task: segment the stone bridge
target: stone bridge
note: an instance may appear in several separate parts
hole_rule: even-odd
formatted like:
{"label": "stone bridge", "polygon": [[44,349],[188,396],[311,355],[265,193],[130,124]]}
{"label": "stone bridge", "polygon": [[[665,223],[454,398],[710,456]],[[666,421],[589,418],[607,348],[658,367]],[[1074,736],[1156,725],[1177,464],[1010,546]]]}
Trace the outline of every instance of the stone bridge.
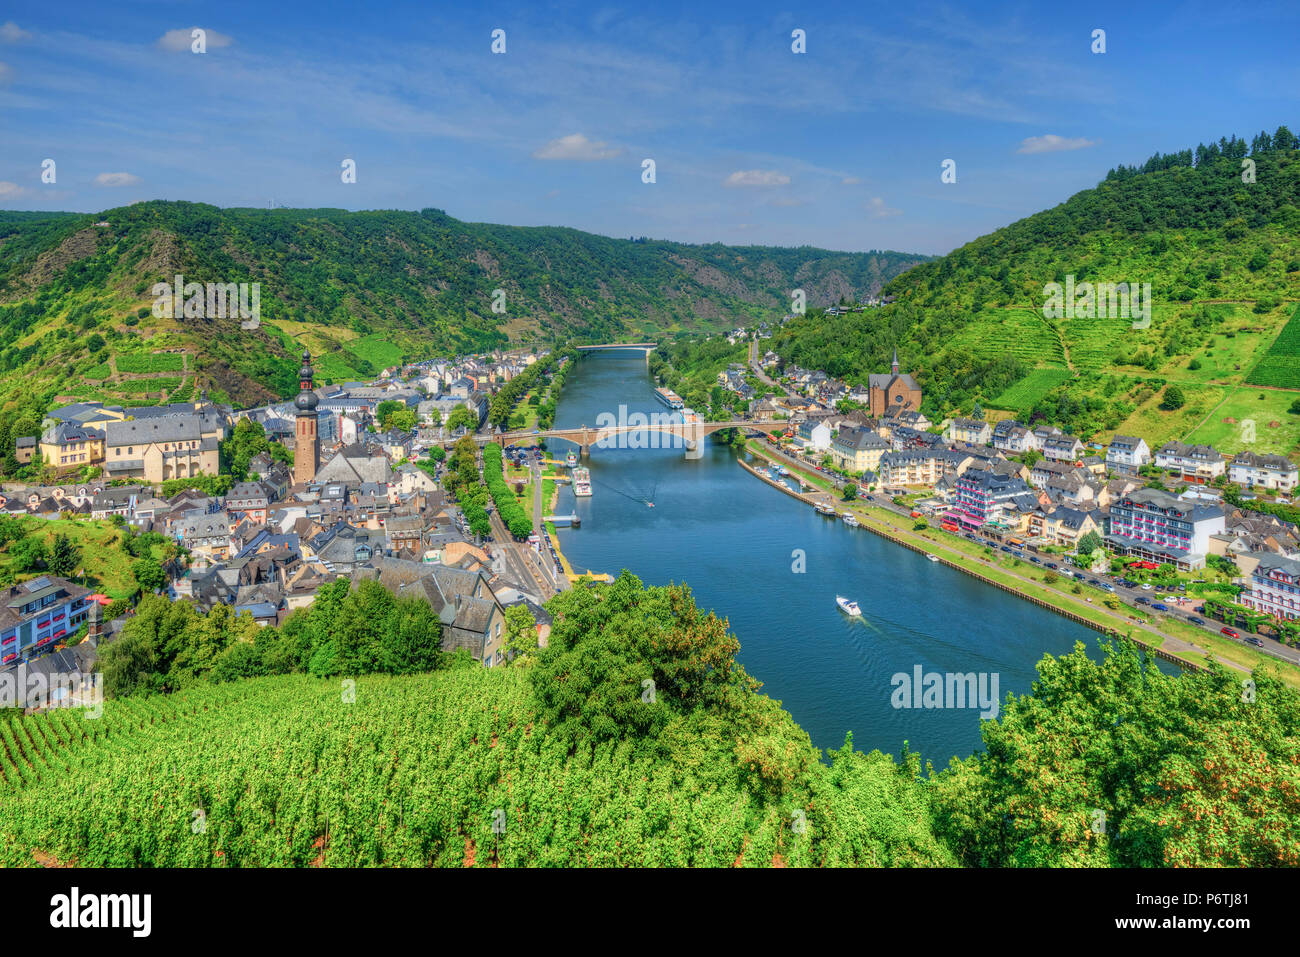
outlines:
{"label": "stone bridge", "polygon": [[[609,448],[684,448],[688,459],[700,458],[703,453],[703,439],[714,432],[724,429],[740,429],[771,433],[785,431],[789,426],[788,422],[758,422],[747,420],[734,420],[714,422],[655,421],[652,417],[646,424],[623,423],[596,428],[584,425],[574,428],[537,431],[504,433],[494,436],[477,436],[479,443],[496,442],[504,446],[516,444],[531,444],[541,438],[559,438],[578,444],[582,457],[587,457],[592,447]],[[627,437],[633,434],[644,435],[645,441],[631,442]]]}

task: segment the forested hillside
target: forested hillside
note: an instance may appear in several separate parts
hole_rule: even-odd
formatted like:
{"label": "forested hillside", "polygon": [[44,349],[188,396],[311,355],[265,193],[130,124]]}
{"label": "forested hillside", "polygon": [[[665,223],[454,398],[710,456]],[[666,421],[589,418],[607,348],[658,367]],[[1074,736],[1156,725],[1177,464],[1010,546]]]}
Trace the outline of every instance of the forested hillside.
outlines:
{"label": "forested hillside", "polygon": [[[1151,159],[1141,167],[1125,168],[1052,209],[1030,216],[901,275],[885,288],[898,301],[882,310],[833,318],[811,313],[783,329],[775,345],[787,359],[855,380],[885,369],[896,343],[905,369],[915,370],[926,391],[926,410],[933,416],[972,411],[974,404],[1027,418],[1044,417],[1089,437],[1106,438],[1117,429],[1161,441],[1172,437],[1214,442],[1229,452],[1242,447],[1225,425],[1251,417],[1261,423],[1257,451],[1291,452],[1300,440],[1300,416],[1285,413],[1300,392],[1261,392],[1248,386],[1300,391],[1300,325],[1281,332],[1300,297],[1300,155],[1286,127],[1255,137],[1251,148],[1239,138]],[[1150,284],[1153,307],[1146,327],[1138,317],[1044,316],[1045,285],[1073,282]],[[1176,386],[1183,400],[1165,402],[1168,386]]]}
{"label": "forested hillside", "polygon": [[[441,212],[221,209],[203,204],[154,201],[89,215],[0,212],[0,401],[22,380],[24,395],[102,398],[134,405],[183,399],[204,387],[239,401],[288,395],[294,388],[295,354],[305,347],[323,357],[317,370],[326,381],[367,376],[405,358],[573,338],[593,341],[648,336],[676,329],[715,329],[779,315],[789,308],[791,289],[802,287],[813,305],[868,295],[924,257],[891,252],[839,253],[811,248],[695,246],[664,241],[614,239],[565,228],[529,228],[460,222]],[[151,287],[178,274],[188,283],[261,283],[261,328],[243,329],[238,318],[155,319]]]}
{"label": "forested hillside", "polygon": [[556,622],[545,650],[511,639],[522,656],[494,670],[440,654],[435,616],[423,602],[381,597],[382,588],[329,594],[323,608],[295,614],[284,629],[259,628],[219,607],[206,620],[183,607],[152,607],[131,623],[106,677],[116,694],[96,718],[70,708],[28,718],[0,715],[0,865],[161,866],[1232,866],[1300,864],[1300,696],[1263,673],[1245,695],[1239,675],[1220,669],[1173,678],[1142,664],[1131,646],[1114,649],[1098,664],[1083,652],[1042,660],[1032,694],[1007,701],[998,720],[983,724],[985,751],[937,773],[895,741],[900,757],[855,751],[851,737],[824,760],[802,729],[734,660],[740,644],[725,622],[697,608],[685,586],[646,588],[626,571],[614,584],[577,587],[547,603]]}

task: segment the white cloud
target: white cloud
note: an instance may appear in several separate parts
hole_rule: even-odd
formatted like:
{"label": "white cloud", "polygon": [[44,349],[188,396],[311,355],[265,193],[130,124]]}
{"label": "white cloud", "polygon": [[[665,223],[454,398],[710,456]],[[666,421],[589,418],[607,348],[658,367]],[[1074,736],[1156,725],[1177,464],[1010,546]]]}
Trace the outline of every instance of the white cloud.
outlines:
{"label": "white cloud", "polygon": [[603,141],[592,141],[580,132],[552,140],[532,154],[533,158],[543,160],[559,160],[592,161],[611,159],[624,153],[621,148],[613,148]]}
{"label": "white cloud", "polygon": [[95,178],[96,185],[110,187],[117,187],[121,186],[132,185],[140,181],[139,177],[126,172],[106,172],[98,174]]}
{"label": "white cloud", "polygon": [[12,182],[4,181],[0,181],[0,202],[11,200],[25,195],[28,191],[24,188]]}
{"label": "white cloud", "polygon": [[7,42],[17,42],[31,37],[31,33],[20,28],[12,21],[8,21],[0,26],[0,40]]}
{"label": "white cloud", "polygon": [[859,177],[853,176],[846,176],[841,181],[841,185],[859,185],[862,181]]}
{"label": "white cloud", "polygon": [[1075,150],[1095,145],[1095,141],[1084,138],[1067,138],[1054,134],[1048,134],[1040,137],[1028,137],[1022,141],[1017,151],[1021,154],[1032,154],[1050,152]]}
{"label": "white cloud", "polygon": [[873,217],[878,218],[890,217],[901,214],[901,210],[895,208],[889,207],[883,198],[879,197],[874,197],[867,203],[867,208]]}
{"label": "white cloud", "polygon": [[746,170],[731,173],[724,182],[724,186],[728,187],[773,186],[786,185],[790,183],[790,176],[773,170]]}
{"label": "white cloud", "polygon": [[165,50],[176,52],[183,51],[187,52],[191,51],[193,42],[192,32],[196,29],[203,29],[206,35],[205,44],[208,49],[219,48],[230,46],[234,41],[231,37],[206,28],[193,27],[186,29],[175,29],[167,31],[156,43]]}

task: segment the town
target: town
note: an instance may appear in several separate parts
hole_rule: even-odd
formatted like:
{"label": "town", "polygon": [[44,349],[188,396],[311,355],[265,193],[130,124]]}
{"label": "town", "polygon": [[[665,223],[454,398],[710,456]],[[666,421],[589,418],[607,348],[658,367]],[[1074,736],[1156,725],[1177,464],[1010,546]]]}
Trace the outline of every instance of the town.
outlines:
{"label": "town", "polygon": [[[290,401],[238,411],[201,396],[194,402],[127,408],[86,401],[52,409],[39,439],[16,441],[18,460],[46,474],[100,472],[94,479],[24,486],[8,482],[0,494],[0,522],[10,522],[9,539],[23,536],[11,523],[29,516],[62,526],[100,524],[117,528],[145,557],[131,566],[139,589],[193,602],[202,612],[221,604],[263,627],[280,624],[297,609],[310,606],[321,587],[341,579],[376,579],[396,593],[424,595],[443,622],[445,651],[461,649],[488,668],[505,656],[503,623],[509,607],[526,607],[544,644],[548,618],[542,603],[569,584],[539,513],[530,532],[516,539],[494,511],[487,528],[469,520],[440,480],[448,447],[489,425],[491,400],[522,405],[536,419],[540,402],[530,406],[506,384],[550,385],[551,354],[521,351],[413,364],[371,383],[317,386],[308,354],[302,355],[299,396]],[[126,595],[108,595],[71,566],[57,536],[48,556],[39,546],[25,551],[8,573],[0,640],[3,666],[51,676],[92,670],[100,640],[112,640],[131,614]],[[511,455],[511,464],[527,468],[523,455]],[[223,448],[236,460],[222,464]]]}
{"label": "town", "polygon": [[[241,410],[207,400],[128,408],[85,401],[50,410],[40,438],[16,440],[17,460],[44,475],[99,473],[93,480],[3,487],[0,517],[107,523],[166,547],[134,574],[140,586],[207,611],[220,604],[262,626],[280,625],[332,581],[376,579],[396,594],[423,594],[444,623],[443,650],[462,649],[488,668],[506,660],[506,609],[526,607],[543,645],[550,621],[543,604],[572,583],[540,501],[544,436],[505,459],[539,503],[523,526],[511,527],[499,510],[463,506],[443,482],[447,453],[458,440],[551,424],[556,395],[540,398],[571,354],[519,350],[394,366],[375,381],[316,385],[309,355],[303,354],[299,395],[293,400]],[[790,315],[748,331],[740,325],[725,336],[730,343],[747,343],[749,363],[732,363],[716,377],[764,449],[829,480],[841,499],[876,503],[1119,597],[1260,647],[1300,644],[1300,531],[1285,516],[1298,482],[1297,465],[1284,457],[1242,451],[1233,456],[1171,440],[1153,450],[1141,436],[1116,435],[1103,448],[1046,423],[970,416],[932,422],[922,411],[923,387],[893,359],[890,370],[853,385],[758,349]],[[56,674],[92,670],[98,645],[120,631],[130,613],[128,603],[78,576],[65,557],[36,555],[11,568],[0,640],[4,667]],[[794,471],[801,489],[818,484]]]}

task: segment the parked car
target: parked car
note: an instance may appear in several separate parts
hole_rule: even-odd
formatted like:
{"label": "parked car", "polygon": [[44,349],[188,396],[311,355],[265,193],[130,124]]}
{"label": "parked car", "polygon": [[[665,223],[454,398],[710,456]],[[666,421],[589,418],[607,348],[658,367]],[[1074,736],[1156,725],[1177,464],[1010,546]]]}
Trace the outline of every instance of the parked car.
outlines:
{"label": "parked car", "polygon": [[1160,603],[1155,603],[1151,606],[1153,610],[1164,612],[1170,611],[1167,605]]}
{"label": "parked car", "polygon": [[1221,633],[1232,638],[1240,638],[1239,633],[1235,630],[1228,627],[1221,628]]}
{"label": "parked car", "polygon": [[1073,575],[1074,578],[1081,582],[1086,581],[1086,576],[1080,572],[1074,572]]}
{"label": "parked car", "polygon": [[1135,600],[1137,604],[1147,605],[1151,603],[1149,599],[1144,596],[1138,596]]}
{"label": "parked car", "polygon": [[1036,556],[1030,556],[1030,560],[1032,563],[1041,564],[1041,560]]}
{"label": "parked car", "polygon": [[1100,588],[1103,584],[1097,579],[1089,579],[1088,582],[1089,585]]}
{"label": "parked car", "polygon": [[1204,625],[1205,623],[1204,619],[1193,615],[1188,616],[1188,621],[1193,624],[1198,625]]}
{"label": "parked car", "polygon": [[1154,586],[1150,583],[1143,583],[1140,588],[1145,591],[1152,591]]}
{"label": "parked car", "polygon": [[1205,609],[1204,605],[1199,605],[1193,607],[1192,611],[1201,614],[1205,614]]}
{"label": "parked car", "polygon": [[1058,564],[1049,562],[1046,566],[1049,570],[1058,570]]}
{"label": "parked car", "polygon": [[1250,635],[1244,640],[1253,645],[1259,647],[1264,647],[1264,642],[1256,636]]}
{"label": "parked car", "polygon": [[1010,547],[1004,545],[1000,546],[999,550],[1006,553],[1010,553],[1011,551]]}

